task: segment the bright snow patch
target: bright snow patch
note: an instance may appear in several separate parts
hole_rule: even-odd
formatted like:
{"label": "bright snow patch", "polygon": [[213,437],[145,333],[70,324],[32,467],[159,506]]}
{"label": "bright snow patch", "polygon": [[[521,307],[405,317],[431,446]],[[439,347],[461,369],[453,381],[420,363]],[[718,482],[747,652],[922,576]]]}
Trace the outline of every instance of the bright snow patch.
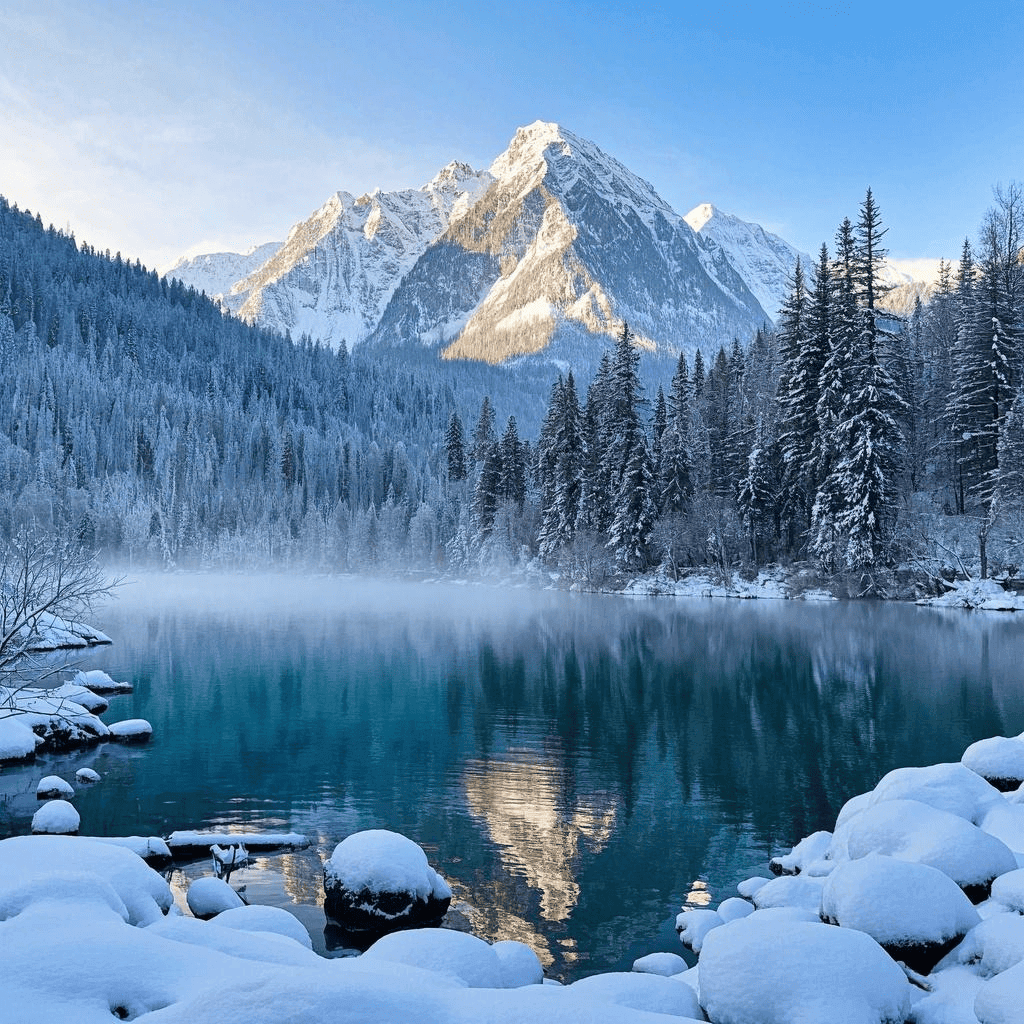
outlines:
{"label": "bright snow patch", "polygon": [[41,738],[36,736],[27,723],[20,721],[17,716],[10,717],[0,717],[0,763],[7,761],[20,761],[34,757],[37,745],[42,742]]}
{"label": "bright snow patch", "polygon": [[312,949],[312,942],[308,931],[295,916],[282,908],[267,906],[245,905],[230,908],[218,914],[215,921],[218,926],[249,932],[270,933],[287,937],[308,949]]}
{"label": "bright snow patch", "polygon": [[516,988],[528,985],[542,984],[544,980],[543,967],[535,952],[524,943],[514,940],[502,940],[494,943],[492,947],[500,962],[503,988]]}
{"label": "bright snow patch", "polygon": [[37,798],[49,800],[69,800],[74,796],[75,790],[68,782],[58,776],[52,775],[41,779],[37,785],[36,792]]}
{"label": "bright snow patch", "polygon": [[682,973],[689,969],[685,960],[677,954],[666,952],[656,952],[637,959],[631,967],[634,972],[660,975],[664,977],[671,977]]}
{"label": "bright snow patch", "polygon": [[701,1019],[701,1011],[697,995],[691,987],[668,978],[650,974],[624,972],[593,975],[578,981],[568,987],[567,992],[573,996],[584,996],[589,999],[676,1018]]}
{"label": "bright snow patch", "polygon": [[996,787],[1003,790],[1016,789],[1024,778],[1024,736],[1006,737],[998,736],[980,740],[970,745],[965,751],[962,757],[962,763],[969,769],[985,779],[993,782]]}
{"label": "bright snow patch", "polygon": [[425,928],[390,933],[377,940],[362,956],[367,960],[379,960],[421,968],[453,978],[465,986],[477,988],[504,988],[503,964],[492,947],[482,940],[469,934],[448,929]]}

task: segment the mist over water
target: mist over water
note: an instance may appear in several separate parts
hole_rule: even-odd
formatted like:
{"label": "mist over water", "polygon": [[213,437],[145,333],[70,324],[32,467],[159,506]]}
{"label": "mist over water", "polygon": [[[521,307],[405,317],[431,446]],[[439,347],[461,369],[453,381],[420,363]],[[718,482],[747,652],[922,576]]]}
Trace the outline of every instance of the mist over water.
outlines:
{"label": "mist over water", "polygon": [[234,876],[254,901],[276,902],[297,911],[324,949],[319,866],[343,837],[360,828],[392,828],[419,842],[451,885],[474,930],[485,938],[517,938],[532,944],[555,977],[624,967],[653,949],[681,950],[671,926],[680,905],[718,904],[744,876],[765,871],[767,858],[819,828],[830,828],[842,803],[895,767],[954,760],[978,737],[1024,731],[1024,704],[1019,663],[1024,624],[1011,617],[886,605],[616,598],[471,586],[395,583],[323,576],[140,576],[95,618],[116,644],[88,656],[88,665],[134,681],[134,695],[115,698],[105,720],[139,716],[154,724],[154,740],[145,748],[104,747],[0,774],[0,835],[27,831],[38,777],[93,764],[105,779],[76,797],[84,834],[167,834],[174,829],[210,827],[305,832],[314,843],[306,853],[260,859],[256,869]]}

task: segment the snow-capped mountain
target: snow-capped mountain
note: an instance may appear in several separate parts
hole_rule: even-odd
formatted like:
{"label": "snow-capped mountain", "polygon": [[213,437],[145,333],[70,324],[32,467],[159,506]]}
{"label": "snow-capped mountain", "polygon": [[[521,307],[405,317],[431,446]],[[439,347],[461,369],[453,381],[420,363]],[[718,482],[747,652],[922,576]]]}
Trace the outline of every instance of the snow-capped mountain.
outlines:
{"label": "snow-capped mountain", "polygon": [[180,259],[163,274],[168,278],[175,278],[185,284],[205,293],[212,298],[226,296],[237,282],[246,277],[265,263],[281,245],[278,241],[255,246],[244,254],[224,252]]}
{"label": "snow-capped mountain", "polygon": [[339,191],[256,267],[250,265],[229,284],[211,268],[229,267],[228,253],[178,263],[172,275],[207,273],[203,287],[247,319],[293,335],[308,334],[328,343],[418,344],[436,347],[442,356],[499,362],[536,352],[563,359],[600,351],[626,320],[645,343],[671,354],[700,346],[708,351],[750,334],[776,314],[797,254],[791,246],[760,228],[705,206],[680,217],[647,183],[590,142],[557,125],[539,121],[520,130],[487,172],[453,162],[423,188],[354,197]]}
{"label": "snow-capped mountain", "polygon": [[304,333],[334,346],[361,341],[378,325],[385,307],[402,278],[409,272],[431,241],[446,229],[451,219],[470,207],[492,179],[462,163],[451,163],[422,188],[390,192],[377,191],[357,198],[346,192],[338,192],[307,220],[295,226],[272,257],[233,285],[226,302],[244,318],[298,337]]}
{"label": "snow-capped mountain", "polygon": [[709,203],[704,203],[691,210],[683,219],[707,242],[720,247],[742,277],[763,308],[774,319],[791,289],[796,259],[800,258],[806,274],[810,274],[813,264],[810,256],[800,252],[780,237],[767,231],[758,224],[747,222],[719,210]]}

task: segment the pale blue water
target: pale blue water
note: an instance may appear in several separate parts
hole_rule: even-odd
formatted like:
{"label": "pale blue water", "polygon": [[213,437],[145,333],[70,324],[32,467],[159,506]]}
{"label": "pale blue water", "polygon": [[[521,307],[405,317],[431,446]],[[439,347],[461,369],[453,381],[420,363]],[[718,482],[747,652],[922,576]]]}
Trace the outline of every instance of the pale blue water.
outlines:
{"label": "pale blue water", "polygon": [[178,828],[233,827],[307,833],[314,845],[303,854],[265,858],[232,879],[255,901],[289,906],[324,947],[320,863],[350,831],[378,826],[398,830],[419,842],[454,889],[478,935],[527,940],[557,977],[628,967],[635,957],[661,948],[681,952],[672,925],[682,902],[717,904],[747,875],[765,873],[767,857],[832,822],[843,802],[895,767],[954,760],[978,737],[1024,731],[1024,621],[1009,615],[941,611],[894,605],[613,598],[489,588],[344,580],[191,576],[143,579],[94,617],[116,644],[89,656],[87,665],[136,682],[133,696],[115,698],[106,720],[142,716],[155,726],[148,748],[107,747],[0,773],[0,836],[28,830],[37,778],[92,764],[104,782],[77,795],[83,834],[165,834]]}

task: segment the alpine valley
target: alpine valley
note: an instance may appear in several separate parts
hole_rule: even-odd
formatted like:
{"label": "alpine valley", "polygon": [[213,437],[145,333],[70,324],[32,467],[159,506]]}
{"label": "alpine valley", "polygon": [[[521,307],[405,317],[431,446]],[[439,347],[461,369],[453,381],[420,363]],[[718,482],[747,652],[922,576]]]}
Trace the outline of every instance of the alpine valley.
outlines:
{"label": "alpine valley", "polygon": [[572,364],[592,364],[626,321],[646,349],[673,356],[701,347],[708,353],[736,337],[746,343],[758,328],[773,321],[785,297],[799,252],[779,237],[705,204],[681,217],[647,183],[592,143],[555,124],[538,121],[517,131],[507,149],[483,172],[454,161],[422,188],[355,196],[339,191],[305,221],[293,227],[284,243],[258,246],[245,255],[215,254],[180,260],[167,274],[206,292],[251,323],[330,344],[419,345],[435,349],[444,358],[500,362],[537,353]]}

